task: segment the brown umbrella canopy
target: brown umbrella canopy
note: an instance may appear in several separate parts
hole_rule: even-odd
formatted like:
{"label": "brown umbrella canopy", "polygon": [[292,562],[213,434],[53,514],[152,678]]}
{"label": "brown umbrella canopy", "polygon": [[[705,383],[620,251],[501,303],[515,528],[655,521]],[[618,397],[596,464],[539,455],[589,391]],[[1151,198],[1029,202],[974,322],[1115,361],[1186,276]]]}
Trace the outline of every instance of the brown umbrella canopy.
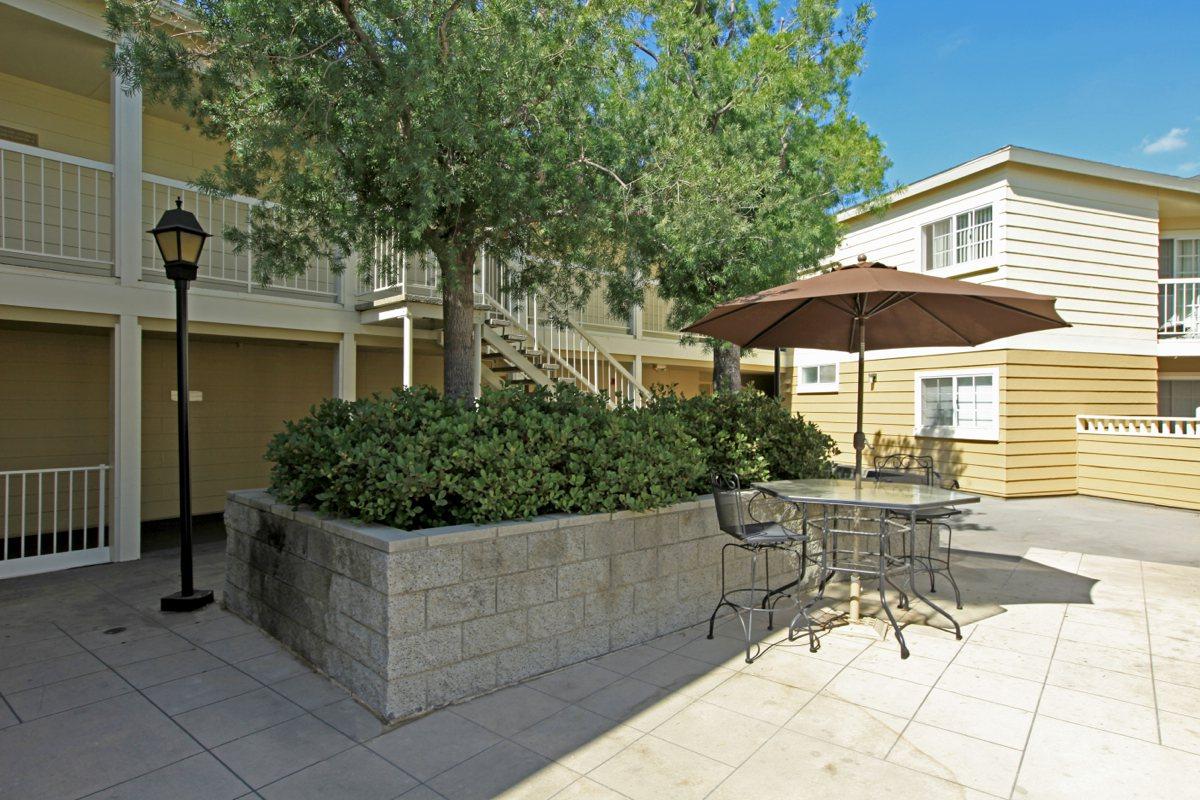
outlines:
{"label": "brown umbrella canopy", "polygon": [[1009,289],[903,271],[860,257],[859,263],[724,303],[684,331],[726,340],[745,347],[788,347],[858,352],[858,380],[855,436],[855,481],[858,486],[862,478],[864,352],[869,349],[952,346],[973,346],[999,338],[1070,325],[1057,314],[1051,297]]}
{"label": "brown umbrella canopy", "polygon": [[800,280],[723,304],[684,331],[715,337],[747,347],[793,347],[857,352],[864,327],[866,349],[948,346],[973,346],[999,338],[1045,329],[1070,326],[1055,311],[1053,298],[1016,290],[898,270],[878,262],[861,262],[820,275]]}

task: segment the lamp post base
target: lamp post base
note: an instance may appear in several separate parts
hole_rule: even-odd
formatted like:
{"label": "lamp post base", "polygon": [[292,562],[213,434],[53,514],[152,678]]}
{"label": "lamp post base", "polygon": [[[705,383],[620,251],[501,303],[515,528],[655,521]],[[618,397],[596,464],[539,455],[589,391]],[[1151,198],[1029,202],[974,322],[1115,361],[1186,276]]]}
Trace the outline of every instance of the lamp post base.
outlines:
{"label": "lamp post base", "polygon": [[196,589],[190,594],[186,595],[181,592],[177,592],[161,598],[160,609],[165,612],[181,612],[194,611],[214,601],[212,589]]}

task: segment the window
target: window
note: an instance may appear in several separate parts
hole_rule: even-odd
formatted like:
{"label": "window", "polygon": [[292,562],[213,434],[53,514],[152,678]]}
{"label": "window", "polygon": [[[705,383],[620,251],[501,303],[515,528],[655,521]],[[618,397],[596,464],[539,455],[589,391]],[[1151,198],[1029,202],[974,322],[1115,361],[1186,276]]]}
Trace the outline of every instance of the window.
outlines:
{"label": "window", "polygon": [[988,205],[922,226],[923,265],[926,270],[939,268],[989,257],[992,253],[993,212],[992,206]]}
{"label": "window", "polygon": [[1200,417],[1200,377],[1194,378],[1178,378],[1160,379],[1158,383],[1158,412],[1160,416],[1179,417]]}
{"label": "window", "polygon": [[803,393],[834,392],[838,391],[838,368],[836,363],[814,365],[806,365],[798,367],[798,373],[797,392]]}
{"label": "window", "polygon": [[918,373],[916,380],[916,435],[939,436],[951,438],[973,438],[998,439],[998,372],[994,370],[954,373]]}
{"label": "window", "polygon": [[1160,240],[1159,261],[1159,278],[1164,279],[1191,279],[1200,278],[1200,239],[1166,239]]}

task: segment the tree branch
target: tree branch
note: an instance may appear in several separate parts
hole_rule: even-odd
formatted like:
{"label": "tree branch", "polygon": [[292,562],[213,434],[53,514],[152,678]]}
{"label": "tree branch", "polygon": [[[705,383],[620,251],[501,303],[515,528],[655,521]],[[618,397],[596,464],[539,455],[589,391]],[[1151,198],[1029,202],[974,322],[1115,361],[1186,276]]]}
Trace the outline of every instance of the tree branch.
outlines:
{"label": "tree branch", "polygon": [[370,62],[382,76],[386,76],[386,67],[374,43],[367,35],[360,25],[350,5],[350,0],[329,0],[343,17],[348,27],[357,41],[366,53]]}

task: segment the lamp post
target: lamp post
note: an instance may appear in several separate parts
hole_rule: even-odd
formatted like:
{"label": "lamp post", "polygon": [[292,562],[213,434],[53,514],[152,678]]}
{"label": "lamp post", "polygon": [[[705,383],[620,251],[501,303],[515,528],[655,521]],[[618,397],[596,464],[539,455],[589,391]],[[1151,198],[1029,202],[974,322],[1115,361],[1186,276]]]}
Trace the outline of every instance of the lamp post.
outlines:
{"label": "lamp post", "polygon": [[167,277],[174,281],[176,304],[177,405],[178,437],[181,591],[161,597],[161,611],[178,612],[195,610],[213,601],[212,589],[195,589],[193,585],[191,492],[188,419],[189,397],[187,323],[187,294],[189,283],[197,277],[198,262],[205,240],[209,237],[193,214],[182,209],[182,199],[176,199],[176,208],[166,211],[151,231],[164,262]]}

